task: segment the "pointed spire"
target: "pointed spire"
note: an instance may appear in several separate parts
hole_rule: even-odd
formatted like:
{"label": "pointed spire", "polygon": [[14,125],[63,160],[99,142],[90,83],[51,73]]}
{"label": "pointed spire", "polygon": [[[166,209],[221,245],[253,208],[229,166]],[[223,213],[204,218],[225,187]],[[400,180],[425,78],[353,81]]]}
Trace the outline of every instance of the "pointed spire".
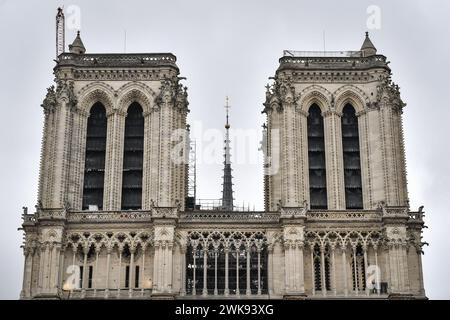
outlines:
{"label": "pointed spire", "polygon": [[86,50],[80,36],[80,31],[78,31],[75,39],[71,45],[69,45],[69,49],[70,53],[80,54],[84,54]]}
{"label": "pointed spire", "polygon": [[377,50],[373,44],[369,37],[369,33],[367,31],[365,34],[365,39],[362,45],[361,49],[363,56],[364,57],[371,56],[376,54]]}
{"label": "pointed spire", "polygon": [[224,151],[224,171],[223,180],[222,203],[222,210],[233,211],[233,202],[232,177],[230,146],[229,130],[230,126],[229,121],[229,108],[230,110],[228,95],[226,98],[226,103],[225,107],[226,111],[226,122],[225,127],[226,131]]}

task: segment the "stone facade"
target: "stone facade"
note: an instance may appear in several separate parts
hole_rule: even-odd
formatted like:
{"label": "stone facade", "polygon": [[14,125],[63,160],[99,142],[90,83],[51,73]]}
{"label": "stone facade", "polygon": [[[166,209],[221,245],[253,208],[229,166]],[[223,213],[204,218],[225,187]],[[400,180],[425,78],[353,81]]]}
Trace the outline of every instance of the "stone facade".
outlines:
{"label": "stone facade", "polygon": [[[425,299],[421,262],[423,211],[411,212],[408,203],[402,123],[403,104],[397,86],[390,81],[390,70],[384,56],[378,55],[366,40],[361,50],[342,56],[335,54],[310,55],[288,52],[282,57],[272,86],[268,86],[264,111],[267,115],[265,147],[272,166],[278,161],[276,170],[265,175],[265,212],[249,212],[185,210],[186,184],[186,165],[172,162],[171,153],[176,143],[170,137],[174,130],[185,129],[188,106],[186,88],[181,85],[176,59],[172,54],[87,54],[80,39],[74,42],[72,52],[59,55],[55,69],[56,87],[50,87],[42,105],[45,113],[38,200],[35,213],[24,212],[24,272],[21,299],[46,298],[74,299],[83,298],[123,298],[142,299],[230,297],[273,298],[410,298]],[[98,101],[106,108],[107,130],[102,210],[97,211],[82,210],[87,123],[91,107]],[[121,195],[125,122],[128,106],[136,101],[143,108],[144,138],[142,191],[142,208],[138,210],[121,210]],[[319,106],[323,115],[326,164],[327,209],[315,209],[310,206],[307,125],[308,110],[313,103]],[[347,210],[346,201],[341,124],[342,109],[349,103],[355,108],[358,121],[363,208]]]}

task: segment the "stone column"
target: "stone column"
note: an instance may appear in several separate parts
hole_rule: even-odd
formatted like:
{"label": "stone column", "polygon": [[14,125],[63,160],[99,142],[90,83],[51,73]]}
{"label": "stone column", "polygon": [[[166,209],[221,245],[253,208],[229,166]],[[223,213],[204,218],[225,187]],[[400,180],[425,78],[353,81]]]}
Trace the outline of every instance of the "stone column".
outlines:
{"label": "stone column", "polygon": [[261,295],[261,263],[260,259],[261,253],[261,249],[258,245],[257,249],[258,259],[258,273],[257,278],[258,276],[258,281],[257,294],[260,295]]}
{"label": "stone column", "polygon": [[378,252],[377,254],[378,249],[377,245],[375,245],[373,246],[374,252],[375,261],[376,271],[376,285],[377,295],[380,295],[380,284],[381,278],[380,280],[381,272],[378,261]]}
{"label": "stone column", "polygon": [[410,293],[409,274],[408,262],[407,249],[408,243],[405,241],[403,242],[402,242],[399,249],[400,249],[401,269],[401,273],[403,285],[403,289],[405,293]]}
{"label": "stone column", "polygon": [[167,281],[168,293],[172,293],[173,283],[173,241],[169,241],[167,247],[167,270],[166,268],[167,274]]}
{"label": "stone column", "polygon": [[298,258],[297,268],[298,282],[298,292],[301,294],[305,294],[304,277],[304,252],[303,250],[304,246],[304,242],[302,241],[298,241],[297,246],[297,254],[296,254]]}
{"label": "stone column", "polygon": [[[365,277],[364,278],[366,282],[367,280],[367,276],[368,264],[367,247],[366,245],[363,245],[364,263],[364,273]],[[368,289],[367,282],[365,286],[365,290],[367,297],[370,293],[369,288]]]}
{"label": "stone column", "polygon": [[24,260],[23,279],[22,290],[20,296],[21,299],[28,298],[30,295],[31,270],[31,268],[33,259],[32,254],[32,249],[28,247],[25,247],[23,251],[24,255]]}
{"label": "stone column", "polygon": [[303,259],[304,223],[302,212],[302,208],[295,208],[284,209],[283,207],[281,216],[283,220],[284,257],[285,273],[285,294],[293,296],[304,296],[304,272]]}
{"label": "stone column", "polygon": [[236,296],[238,296],[240,295],[239,280],[239,261],[240,249],[238,248],[236,248]]}
{"label": "stone column", "polygon": [[402,295],[410,293],[408,273],[408,261],[406,253],[407,239],[407,231],[406,222],[408,217],[407,208],[397,207],[387,207],[383,206],[382,209],[384,226],[384,230],[387,239],[390,275],[391,288],[390,293],[394,295]]}
{"label": "stone column", "polygon": [[84,246],[86,247],[83,247],[83,252],[84,256],[83,261],[83,271],[82,288],[82,296],[83,298],[85,294],[85,290],[87,286],[87,274],[88,276],[87,269],[87,256],[89,251],[89,247],[88,246]]}
{"label": "stone column", "polygon": [[419,271],[419,294],[425,296],[425,293],[423,281],[423,277],[422,260],[422,251],[420,247],[418,248],[416,248],[418,262],[417,266]]}
{"label": "stone column", "polygon": [[355,292],[357,296],[359,293],[359,279],[357,269],[356,249],[356,246],[352,246],[353,254],[353,261],[354,267],[353,269],[355,281]]}
{"label": "stone column", "polygon": [[316,285],[315,280],[315,272],[314,255],[314,246],[313,242],[310,246],[310,251],[311,269],[312,289],[312,294],[314,297],[315,293],[315,289]]}
{"label": "stone column", "polygon": [[133,294],[134,281],[133,280],[135,275],[134,270],[134,263],[135,247],[131,246],[133,247],[130,247],[130,264],[129,269],[130,267],[129,276],[129,281],[128,285],[129,289],[129,297],[131,298]]}
{"label": "stone column", "polygon": [[298,156],[297,143],[296,139],[298,135],[295,118],[295,104],[290,98],[286,97],[285,101],[283,102],[282,111],[280,118],[282,122],[281,131],[281,162],[282,178],[281,201],[283,206],[290,207],[298,207],[301,203],[299,198],[300,180],[298,176]]}
{"label": "stone column", "polygon": [[89,113],[81,109],[76,109],[74,113],[72,139],[71,143],[72,147],[70,160],[71,166],[70,172],[68,174],[69,188],[68,193],[68,200],[70,207],[76,210],[82,210],[83,191],[84,171],[85,163],[86,143],[87,125]]}
{"label": "stone column", "polygon": [[320,246],[321,262],[321,275],[322,285],[321,283],[322,289],[322,295],[325,296],[326,296],[327,291],[326,282],[325,276],[326,278],[325,269],[325,260],[324,256],[325,246],[323,245]]}
{"label": "stone column", "polygon": [[171,155],[172,147],[171,136],[173,133],[173,112],[174,114],[172,99],[169,95],[164,95],[163,99],[160,105],[160,119],[159,142],[160,140],[159,149],[159,155],[158,178],[159,183],[157,205],[161,207],[169,207],[174,205],[172,189],[172,182],[173,175]]}
{"label": "stone column", "polygon": [[274,284],[273,277],[274,273],[273,267],[274,269],[273,262],[273,257],[274,245],[273,243],[269,243],[267,248],[268,252],[268,289],[269,297],[273,295],[274,293]]}
{"label": "stone column", "polygon": [[118,275],[117,292],[117,297],[120,297],[121,289],[121,282],[122,266],[122,262],[123,246],[119,246],[119,264],[118,271],[119,269]]}
{"label": "stone column", "polygon": [[[75,274],[78,272],[74,269],[76,265],[76,255],[78,247],[72,244],[72,267],[73,265],[72,270],[73,274]],[[76,283],[72,283],[70,287],[70,294],[72,294],[74,289],[81,289],[80,283],[79,279],[73,278],[73,281],[76,281]],[[78,271],[80,270],[78,267]]]}
{"label": "stone column", "polygon": [[61,250],[62,246],[61,243],[55,243],[54,245],[53,252],[52,257],[53,255],[53,267],[52,265],[53,270],[52,277],[50,283],[51,283],[51,287],[55,294],[59,294],[61,287],[60,274],[61,276]]}
{"label": "stone column", "polygon": [[145,257],[146,245],[145,243],[141,245],[142,253],[142,268],[140,282],[141,292],[141,296],[144,296],[145,282]]}
{"label": "stone column", "polygon": [[193,248],[192,253],[193,251],[193,284],[192,295],[195,296],[196,294],[196,255],[197,245],[194,245]]}
{"label": "stone column", "polygon": [[104,201],[103,206],[104,210],[121,210],[121,204],[122,179],[123,163],[123,156],[125,123],[126,113],[115,108],[113,111],[107,114],[107,134],[106,149],[105,166]]}
{"label": "stone column", "polygon": [[[377,109],[369,109],[367,113],[360,115],[358,119],[358,125],[362,123],[362,127],[358,130],[363,130],[367,133],[365,138],[361,137],[361,141],[363,142],[361,152],[361,167],[363,190],[363,200],[365,205],[370,204],[370,209],[375,209],[379,201],[386,201],[386,188],[385,181],[387,177],[384,166],[384,149],[382,141],[380,113]],[[364,199],[365,194],[369,195]],[[365,201],[368,197],[370,201]]]}
{"label": "stone column", "polygon": [[53,140],[52,150],[52,154],[49,158],[46,174],[50,180],[45,191],[41,195],[47,195],[42,202],[44,208],[61,208],[65,206],[68,199],[68,183],[67,178],[70,170],[71,145],[73,126],[74,102],[72,98],[73,92],[73,88],[67,83],[58,86],[56,91],[57,99],[57,105],[54,116],[58,120],[53,123],[52,132],[54,136],[49,139]]}
{"label": "stone column", "polygon": [[343,275],[344,293],[344,294],[347,298],[348,294],[348,283],[347,268],[346,249],[346,244],[342,244],[341,248],[342,250],[342,259]]}
{"label": "stone column", "polygon": [[105,292],[105,297],[108,298],[109,296],[109,286],[110,268],[110,258],[111,256],[112,248],[111,246],[107,246],[107,254],[106,271],[106,275]]}
{"label": "stone column", "polygon": [[95,297],[97,292],[98,286],[98,262],[100,251],[101,251],[101,247],[97,246],[95,248],[96,259],[95,257],[95,266],[94,273],[92,281],[93,281],[94,293],[94,297]]}
{"label": "stone column", "polygon": [[58,294],[60,295],[62,294],[62,290],[64,290],[63,286],[64,286],[65,263],[65,253],[67,246],[65,245],[60,245],[59,258],[60,256],[59,266],[59,270],[57,276],[57,282]]}
{"label": "stone column", "polygon": [[225,283],[224,296],[228,296],[229,294],[229,248],[227,244],[226,243],[224,248],[225,256]]}
{"label": "stone column", "polygon": [[207,296],[208,295],[207,280],[207,264],[208,252],[208,248],[203,247],[203,289],[202,294],[203,296]]}
{"label": "stone column", "polygon": [[332,272],[332,290],[335,297],[337,295],[336,276],[336,269],[335,250],[335,244],[331,244],[331,254]]}
{"label": "stone column", "polygon": [[308,113],[302,110],[297,107],[296,117],[297,121],[297,137],[296,142],[298,146],[298,177],[302,177],[299,182],[299,198],[301,205],[305,201],[310,204],[309,179],[308,154],[308,140],[307,123],[307,119]]}
{"label": "stone column", "polygon": [[158,142],[151,139],[154,138],[153,131],[158,129],[158,126],[155,126],[154,119],[155,109],[151,109],[151,110],[143,113],[144,119],[144,143],[143,166],[143,171],[142,194],[142,205],[144,210],[151,210],[151,199],[154,199],[154,195],[152,195],[152,186],[151,186],[154,176],[152,173],[152,154],[153,144]]}
{"label": "stone column", "polygon": [[172,294],[173,258],[173,247],[175,236],[175,221],[171,218],[177,218],[175,217],[172,209],[155,207],[152,210],[154,218],[154,241],[155,245],[154,268],[154,280],[157,288],[152,293],[153,296],[160,294],[165,296]]}
{"label": "stone column", "polygon": [[181,267],[180,265],[181,273],[181,278],[180,276],[181,282],[181,287],[180,294],[181,296],[185,296],[186,294],[186,245],[184,244],[180,246],[181,256]]}
{"label": "stone column", "polygon": [[371,142],[373,138],[370,135],[369,131],[371,128],[369,119],[369,115],[366,111],[356,113],[356,115],[358,118],[358,131],[360,143],[360,151],[361,173],[362,190],[363,200],[363,209],[373,209],[374,205],[372,185],[372,167],[371,162],[374,157],[371,148]]}
{"label": "stone column", "polygon": [[251,295],[250,280],[250,251],[251,247],[248,243],[246,246],[246,294],[247,296]]}
{"label": "stone column", "polygon": [[217,263],[218,253],[218,249],[216,246],[214,249],[214,272],[215,276],[214,285],[214,294],[215,296],[218,295],[217,280]]}
{"label": "stone column", "polygon": [[292,287],[291,270],[292,266],[291,255],[291,247],[290,243],[285,242],[283,247],[284,249],[284,254],[285,260],[284,258],[285,270],[285,289],[286,293],[290,293],[292,290],[291,285]]}
{"label": "stone column", "polygon": [[38,281],[38,292],[39,294],[43,292],[44,278],[44,273],[46,250],[47,249],[46,244],[42,243],[39,243],[39,262]]}
{"label": "stone column", "polygon": [[49,242],[48,257],[47,271],[46,278],[46,285],[49,291],[54,288],[53,287],[53,280],[52,282],[55,272],[55,252],[54,254],[55,243],[51,242],[50,244]]}
{"label": "stone column", "polygon": [[322,113],[324,121],[325,146],[326,152],[326,175],[327,187],[328,209],[346,210],[345,195],[344,173],[343,158],[341,125],[341,115],[334,111],[327,111]]}

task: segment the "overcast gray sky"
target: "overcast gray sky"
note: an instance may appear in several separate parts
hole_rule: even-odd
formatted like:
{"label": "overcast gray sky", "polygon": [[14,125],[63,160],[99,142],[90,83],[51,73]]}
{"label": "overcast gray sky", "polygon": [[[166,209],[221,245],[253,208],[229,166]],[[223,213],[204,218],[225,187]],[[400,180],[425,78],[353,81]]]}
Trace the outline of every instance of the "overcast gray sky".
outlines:
{"label": "overcast gray sky", "polygon": [[[366,9],[371,5],[379,6],[381,17],[380,29],[369,30],[378,52],[387,56],[393,71],[393,78],[400,86],[403,99],[408,104],[404,112],[409,189],[412,209],[425,204],[427,230],[423,239],[431,244],[425,248],[424,271],[426,293],[431,298],[450,299],[450,253],[448,236],[450,225],[449,178],[450,88],[448,77],[450,50],[449,1],[322,1],[193,0],[117,1],[34,1],[0,0],[0,37],[1,41],[0,66],[0,179],[0,218],[0,299],[18,299],[22,281],[23,257],[20,248],[22,234],[16,230],[20,225],[21,206],[27,205],[32,211],[36,201],[38,172],[43,116],[40,106],[48,86],[52,84],[55,49],[55,16],[57,6],[76,6],[80,9],[81,35],[88,52],[124,52],[124,29],[127,36],[126,52],[173,52],[178,58],[178,64],[189,88],[190,113],[189,120],[197,128],[222,130],[224,119],[224,97],[229,94],[232,107],[231,119],[233,128],[258,131],[264,120],[261,111],[268,77],[274,75],[282,50],[324,50],[323,35],[325,31],[325,50],[359,50],[369,16]],[[249,202],[258,209],[263,209],[262,167],[253,161],[249,163],[233,163],[236,202]],[[197,191],[199,198],[217,198],[221,196],[221,164],[198,163]],[[66,30],[66,45],[73,40],[76,30]],[[251,156],[258,157],[257,145],[247,144]],[[239,153],[239,146],[232,155]]]}

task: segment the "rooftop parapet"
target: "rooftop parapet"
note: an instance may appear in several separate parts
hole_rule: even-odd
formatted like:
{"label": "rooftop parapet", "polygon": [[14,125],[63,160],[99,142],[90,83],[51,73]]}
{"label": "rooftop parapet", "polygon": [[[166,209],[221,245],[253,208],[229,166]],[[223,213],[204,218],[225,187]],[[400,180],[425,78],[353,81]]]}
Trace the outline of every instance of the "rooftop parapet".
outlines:
{"label": "rooftop parapet", "polygon": [[280,65],[278,71],[289,69],[300,70],[365,70],[373,68],[383,68],[390,72],[389,63],[384,55],[374,55],[366,57],[363,57],[361,51],[327,51],[323,52],[313,51],[295,51],[285,50],[282,57],[279,60]]}
{"label": "rooftop parapet", "polygon": [[58,57],[56,68],[69,66],[73,67],[92,68],[103,68],[105,67],[110,68],[119,67],[138,68],[161,67],[171,67],[178,70],[178,66],[176,64],[176,56],[171,53],[121,53],[99,54],[85,54],[63,53]]}

